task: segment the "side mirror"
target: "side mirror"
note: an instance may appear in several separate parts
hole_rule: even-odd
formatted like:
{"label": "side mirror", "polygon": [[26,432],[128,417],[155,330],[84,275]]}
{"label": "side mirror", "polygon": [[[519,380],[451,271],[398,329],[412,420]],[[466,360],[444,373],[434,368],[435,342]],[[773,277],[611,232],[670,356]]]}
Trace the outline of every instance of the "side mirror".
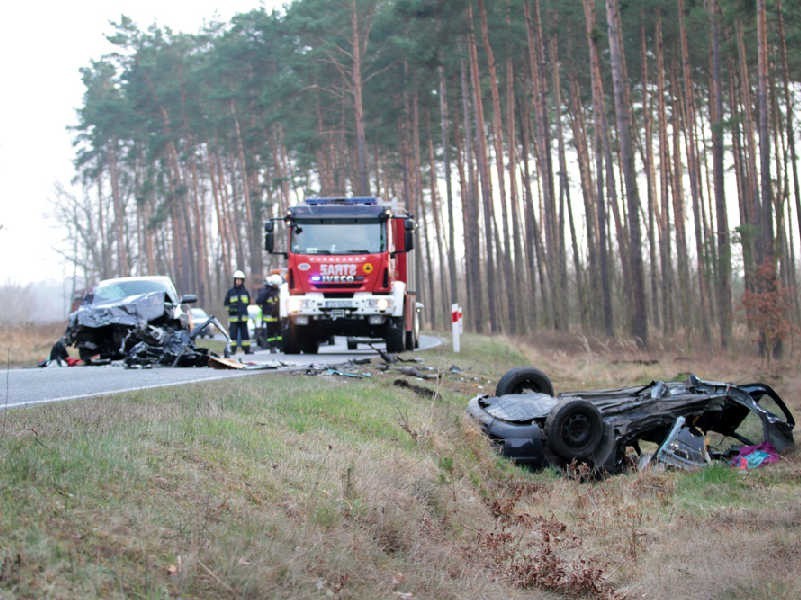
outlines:
{"label": "side mirror", "polygon": [[409,251],[414,249],[414,232],[416,228],[416,224],[414,220],[410,218],[405,220],[404,227],[405,232],[404,239],[404,250]]}
{"label": "side mirror", "polygon": [[265,251],[269,253],[273,253],[274,245],[274,224],[271,220],[264,223],[264,247]]}
{"label": "side mirror", "polygon": [[180,302],[182,304],[190,304],[195,303],[199,300],[196,294],[187,294],[182,296],[181,295]]}

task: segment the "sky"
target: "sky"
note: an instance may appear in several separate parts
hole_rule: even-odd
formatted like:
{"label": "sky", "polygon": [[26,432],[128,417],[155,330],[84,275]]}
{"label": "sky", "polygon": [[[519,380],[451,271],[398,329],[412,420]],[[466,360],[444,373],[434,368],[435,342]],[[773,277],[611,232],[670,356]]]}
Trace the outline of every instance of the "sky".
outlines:
{"label": "sky", "polygon": [[185,33],[198,33],[208,21],[227,21],[235,14],[262,7],[268,10],[279,9],[289,0],[88,0],[29,2],[22,0],[11,0],[5,3],[0,24],[0,79],[3,83],[0,95],[0,285],[28,285],[36,282],[61,280],[72,273],[71,267],[62,260],[56,249],[66,247],[63,230],[52,214],[52,203],[59,185],[69,189],[74,176],[72,134],[66,129],[77,122],[76,111],[82,104],[83,87],[79,70],[112,49],[105,37],[113,31],[110,22],[118,22],[121,15],[129,16],[142,30],[154,24]]}

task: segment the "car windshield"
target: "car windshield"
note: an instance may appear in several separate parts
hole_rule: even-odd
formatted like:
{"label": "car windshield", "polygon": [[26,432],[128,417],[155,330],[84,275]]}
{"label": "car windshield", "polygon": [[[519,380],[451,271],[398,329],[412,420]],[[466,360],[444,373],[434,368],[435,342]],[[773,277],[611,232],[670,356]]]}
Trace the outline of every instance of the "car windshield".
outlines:
{"label": "car windshield", "polygon": [[118,301],[132,295],[139,295],[154,292],[161,292],[170,295],[170,292],[161,281],[138,279],[124,281],[117,281],[105,283],[102,282],[94,288],[92,303],[96,304],[107,303]]}
{"label": "car windshield", "polygon": [[383,252],[386,247],[385,227],[379,222],[301,222],[292,230],[292,252],[302,254],[362,254]]}

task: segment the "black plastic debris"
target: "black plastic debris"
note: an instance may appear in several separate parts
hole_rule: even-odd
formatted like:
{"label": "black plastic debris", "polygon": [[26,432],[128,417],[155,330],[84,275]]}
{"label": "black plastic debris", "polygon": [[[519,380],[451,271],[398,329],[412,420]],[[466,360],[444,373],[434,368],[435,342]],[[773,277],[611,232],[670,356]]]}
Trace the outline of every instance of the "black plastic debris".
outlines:
{"label": "black plastic debris", "polygon": [[411,390],[416,394],[427,399],[440,400],[442,396],[436,391],[420,385],[414,384],[402,379],[395,379],[393,385]]}

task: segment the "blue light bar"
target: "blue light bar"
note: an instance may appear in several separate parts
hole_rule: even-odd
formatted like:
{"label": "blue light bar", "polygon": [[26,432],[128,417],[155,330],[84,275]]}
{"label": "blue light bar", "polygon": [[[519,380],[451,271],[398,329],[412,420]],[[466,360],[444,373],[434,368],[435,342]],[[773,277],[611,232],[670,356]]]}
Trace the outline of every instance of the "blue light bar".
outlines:
{"label": "blue light bar", "polygon": [[353,197],[314,197],[305,199],[305,203],[310,206],[333,205],[377,205],[379,201],[378,197],[364,196],[357,196]]}

